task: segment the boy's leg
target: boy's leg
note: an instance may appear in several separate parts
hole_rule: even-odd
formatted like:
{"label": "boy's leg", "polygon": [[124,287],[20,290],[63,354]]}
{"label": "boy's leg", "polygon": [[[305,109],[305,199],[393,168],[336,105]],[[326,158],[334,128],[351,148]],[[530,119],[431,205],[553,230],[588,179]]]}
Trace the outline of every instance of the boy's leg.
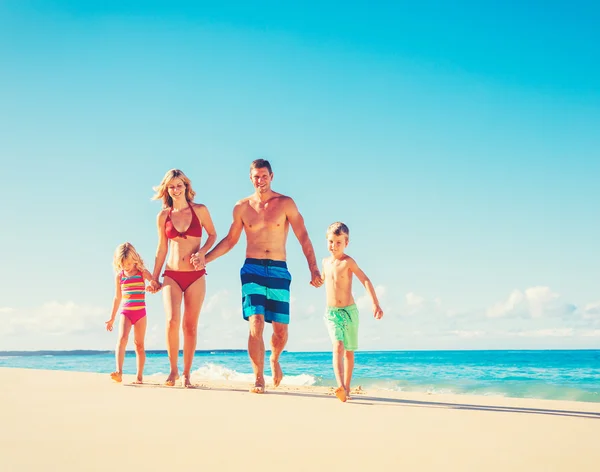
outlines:
{"label": "boy's leg", "polygon": [[112,379],[118,382],[122,382],[122,373],[126,347],[130,331],[132,326],[131,322],[126,316],[120,315],[119,326],[119,334],[115,353],[116,363],[116,371],[110,374]]}
{"label": "boy's leg", "polygon": [[144,341],[147,325],[147,316],[140,319],[133,325],[134,333],[134,340],[136,355],[137,370],[136,381],[133,383],[137,383],[141,384],[143,379],[143,372],[146,358]]}
{"label": "boy's leg", "polygon": [[350,394],[350,388],[354,365],[354,351],[350,351],[346,350],[344,354],[344,384],[346,391],[348,398]]}
{"label": "boy's leg", "polygon": [[343,341],[336,341],[333,345],[333,366],[336,379],[338,387],[335,391],[336,396],[342,401],[345,402],[347,397],[346,392],[346,388],[344,382],[343,372],[344,366],[344,348]]}

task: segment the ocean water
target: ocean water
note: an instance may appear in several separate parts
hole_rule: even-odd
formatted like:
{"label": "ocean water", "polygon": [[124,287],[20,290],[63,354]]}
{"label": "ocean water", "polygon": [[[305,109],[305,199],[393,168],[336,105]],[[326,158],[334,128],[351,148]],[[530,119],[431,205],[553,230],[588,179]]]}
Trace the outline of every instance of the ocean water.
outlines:
{"label": "ocean water", "polygon": [[[352,385],[397,391],[437,393],[469,394],[529,398],[554,399],[600,402],[600,350],[495,350],[491,351],[402,351],[356,352],[355,367]],[[114,371],[114,351],[40,351],[36,352],[0,352],[0,367],[9,367],[108,373]],[[227,381],[253,381],[252,371],[246,351],[215,351],[196,352],[192,376],[194,381],[210,380]],[[332,352],[283,352],[281,364],[285,374],[283,385],[331,386],[335,384],[331,362]],[[166,351],[148,351],[145,372],[145,379],[162,380],[169,371]],[[135,353],[127,352],[123,371],[127,374],[135,374]],[[266,375],[272,375],[267,367]]]}

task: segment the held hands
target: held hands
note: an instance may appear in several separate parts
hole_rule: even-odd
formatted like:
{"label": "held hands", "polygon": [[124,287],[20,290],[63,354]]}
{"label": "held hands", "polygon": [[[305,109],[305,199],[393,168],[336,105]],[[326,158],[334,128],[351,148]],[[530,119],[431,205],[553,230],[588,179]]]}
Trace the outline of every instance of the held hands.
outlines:
{"label": "held hands", "polygon": [[155,280],[152,280],[146,288],[146,292],[147,291],[154,294],[155,293],[156,293],[162,288],[162,284],[159,282]]}
{"label": "held hands", "polygon": [[194,267],[195,270],[201,270],[205,268],[206,266],[205,256],[203,253],[197,252],[198,253],[193,253],[190,257],[190,262]]}
{"label": "held hands", "polygon": [[379,305],[375,305],[373,306],[374,318],[377,319],[381,319],[383,316],[383,311]]}
{"label": "held hands", "polygon": [[321,286],[323,283],[323,279],[319,270],[314,268],[311,272],[311,278],[310,285],[311,285],[317,288]]}
{"label": "held hands", "polygon": [[115,321],[114,318],[111,318],[109,321],[105,322],[106,326],[106,330],[108,331],[112,331],[114,322]]}

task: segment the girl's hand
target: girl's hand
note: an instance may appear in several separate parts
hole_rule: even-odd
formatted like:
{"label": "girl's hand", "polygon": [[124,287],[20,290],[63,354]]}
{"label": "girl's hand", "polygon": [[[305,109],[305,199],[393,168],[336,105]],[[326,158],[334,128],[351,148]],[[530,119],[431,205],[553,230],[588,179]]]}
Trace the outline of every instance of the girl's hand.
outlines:
{"label": "girl's hand", "polygon": [[146,288],[146,290],[153,294],[157,292],[162,288],[162,284],[159,282],[155,280],[152,280]]}
{"label": "girl's hand", "polygon": [[112,331],[114,322],[114,319],[110,319],[109,321],[105,322],[106,326],[106,330],[108,331]]}
{"label": "girl's hand", "polygon": [[201,270],[205,268],[206,266],[205,259],[205,255],[202,253],[198,252],[193,254],[190,257],[190,262],[194,267],[195,270]]}

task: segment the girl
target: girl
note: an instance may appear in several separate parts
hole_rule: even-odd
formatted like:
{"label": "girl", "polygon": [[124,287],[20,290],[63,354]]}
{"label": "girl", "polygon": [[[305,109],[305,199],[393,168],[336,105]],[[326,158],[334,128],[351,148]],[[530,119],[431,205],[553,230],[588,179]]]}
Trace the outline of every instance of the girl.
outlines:
{"label": "girl", "polygon": [[130,243],[127,242],[118,246],[115,252],[113,262],[116,273],[116,290],[113,302],[112,313],[110,320],[106,322],[106,330],[112,331],[116,314],[123,300],[121,312],[122,316],[119,323],[119,337],[115,353],[116,361],[116,371],[109,374],[115,382],[122,382],[122,371],[126,347],[132,325],[134,329],[134,339],[137,362],[137,371],[136,384],[141,384],[145,359],[144,341],[147,323],[145,304],[145,293],[146,289],[145,280],[153,281],[150,273],[145,267],[141,257]]}

